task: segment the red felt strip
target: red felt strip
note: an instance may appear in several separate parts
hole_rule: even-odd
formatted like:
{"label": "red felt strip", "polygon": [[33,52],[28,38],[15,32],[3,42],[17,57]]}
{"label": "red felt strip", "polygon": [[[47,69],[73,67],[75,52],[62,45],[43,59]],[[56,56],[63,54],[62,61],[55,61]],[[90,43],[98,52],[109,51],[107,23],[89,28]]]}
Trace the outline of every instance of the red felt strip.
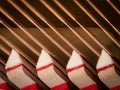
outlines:
{"label": "red felt strip", "polygon": [[97,73],[98,72],[102,71],[106,69],[114,66],[114,64],[110,64],[101,68],[97,69]]}
{"label": "red felt strip", "polygon": [[84,67],[96,77],[93,73],[89,68],[84,65],[86,64],[82,64],[68,69],[67,68],[67,72],[72,72],[70,71],[76,70],[82,67]]}
{"label": "red felt strip", "polygon": [[110,89],[111,90],[120,90],[120,85],[116,86]]}
{"label": "red felt strip", "polygon": [[23,65],[21,62],[20,64],[18,64],[14,66],[10,67],[6,69],[7,71],[7,72],[17,68]]}
{"label": "red felt strip", "polygon": [[65,73],[58,68],[60,67],[57,67],[54,63],[50,63],[50,64],[44,66],[37,69],[37,71],[40,71],[49,67],[53,65],[55,66],[53,67],[55,67],[66,77],[67,77]]}
{"label": "red felt strip", "polygon": [[37,71],[40,71],[49,67],[55,64],[51,63],[49,64],[48,64],[39,68],[37,68]]}
{"label": "red felt strip", "polygon": [[39,78],[32,72],[23,64],[21,63],[12,67],[7,68],[7,72],[8,72],[17,68],[21,66],[23,66],[25,68],[34,76],[39,80]]}
{"label": "red felt strip", "polygon": [[96,84],[92,84],[92,85],[79,89],[81,90],[98,90],[98,88]]}
{"label": "red felt strip", "polygon": [[71,90],[68,84],[67,83],[63,83],[59,85],[57,85],[51,88],[51,90]]}
{"label": "red felt strip", "polygon": [[55,67],[66,77],[67,77],[65,73],[64,75],[64,72],[59,69],[54,63],[50,63],[50,64],[43,66],[35,70],[40,71],[49,67],[53,65],[55,66],[53,67]]}
{"label": "red felt strip", "polygon": [[9,85],[7,84],[9,83],[1,83],[0,86],[0,90],[11,90],[13,89],[10,89]]}
{"label": "red felt strip", "polygon": [[23,90],[43,90],[35,83],[30,85],[29,85],[22,88],[20,89]]}
{"label": "red felt strip", "polygon": [[67,72],[71,72],[72,71],[80,68],[86,65],[82,64],[68,69],[67,68]]}
{"label": "red felt strip", "polygon": [[[69,87],[68,86],[67,83],[66,83],[59,85],[52,88],[52,90],[71,90],[67,88]],[[56,67],[66,78],[67,76],[58,68],[60,67],[57,67],[54,63],[50,63],[50,64],[44,66],[37,69],[37,71],[42,71],[40,70],[46,69],[51,66],[54,65],[54,67]],[[60,89],[56,88],[59,87]],[[62,88],[60,88],[60,87],[61,87]],[[64,89],[64,88],[65,88],[66,89]]]}

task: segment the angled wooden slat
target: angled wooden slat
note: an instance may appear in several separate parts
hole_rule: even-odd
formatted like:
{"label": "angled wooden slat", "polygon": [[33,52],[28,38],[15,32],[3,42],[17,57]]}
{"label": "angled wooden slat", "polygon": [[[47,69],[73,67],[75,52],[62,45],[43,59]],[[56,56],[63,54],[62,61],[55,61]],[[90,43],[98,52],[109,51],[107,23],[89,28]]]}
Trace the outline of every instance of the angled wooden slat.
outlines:
{"label": "angled wooden slat", "polygon": [[[21,0],[22,1],[9,0],[5,1],[2,1],[3,5],[1,5],[0,9],[2,18],[0,21],[0,25],[2,22],[3,27],[5,27],[13,33],[7,36],[16,37],[19,39],[17,42],[22,42],[23,46],[29,46],[27,50],[31,52],[24,51],[24,47],[20,46],[15,42],[11,40],[15,40],[14,39],[6,37],[9,32],[4,34],[4,31],[1,31],[3,35],[0,35],[0,39],[2,40],[0,53],[4,53],[3,57],[10,55],[10,49],[12,48],[16,50],[17,52],[21,54],[16,57],[20,56],[21,61],[25,61],[14,66],[6,69],[8,73],[12,72],[11,75],[16,75],[14,76],[19,78],[13,80],[17,86],[19,83],[25,87],[18,86],[23,90],[29,90],[33,89],[33,90],[37,89],[41,86],[43,86],[43,90],[51,89],[54,90],[78,90],[78,88],[81,90],[107,90],[106,86],[111,90],[120,90],[120,67],[118,57],[119,59],[119,53],[120,43],[115,35],[120,35],[119,28],[118,28],[108,20],[106,16],[105,16],[107,12],[102,14],[102,10],[97,7],[97,2],[86,0],[85,2],[75,0],[68,2],[64,5],[64,1],[55,0],[51,1],[43,0],[35,1],[39,4],[34,3],[32,5],[33,1]],[[75,11],[80,9],[85,12],[87,16],[82,20],[89,21],[87,15],[94,22],[99,26],[98,30],[100,29],[104,30],[97,33],[97,29],[93,30],[89,30],[86,26],[88,25],[81,21],[77,19],[83,17],[81,10],[77,15]],[[36,67],[39,77],[40,78],[36,77],[36,71],[32,69],[34,69],[36,65],[36,61],[29,55],[36,54],[37,57],[41,52],[34,47],[33,48],[30,46],[35,44],[38,47],[44,49],[42,52],[46,53],[45,59],[37,62],[40,67]],[[119,11],[118,5],[115,1],[120,2],[119,0],[114,1],[112,0],[106,0],[105,2],[109,4],[111,9],[116,11],[115,14],[120,14]],[[4,89],[8,90],[7,87],[12,86],[13,90],[15,85],[8,85],[9,80],[1,78],[1,75],[6,76],[0,71],[0,88],[1,90],[1,81],[6,83],[3,83]],[[56,21],[53,16],[57,17],[62,23],[60,24],[64,24],[68,27],[62,28],[56,28],[58,24],[54,24]],[[62,59],[69,58],[68,57],[74,61],[70,62],[69,60],[67,67],[67,74],[66,74],[65,69],[61,67],[62,64],[64,68],[67,62]],[[96,56],[100,57],[97,66],[101,65],[97,69],[98,75],[93,66],[97,63],[93,60],[98,57]],[[102,18],[98,19],[97,20],[96,16],[92,15],[92,11],[88,11],[90,10],[85,5],[91,6],[89,8],[95,11],[98,16]],[[32,23],[34,28],[28,28],[24,26],[28,25],[26,21]],[[36,35],[43,35],[46,41],[42,41],[41,36],[39,41],[38,36],[33,36]],[[0,63],[5,65],[6,61],[0,56]],[[42,31],[38,34],[27,29],[38,30]],[[20,37],[17,35],[21,32],[28,37]],[[75,25],[74,24],[82,28],[82,31],[76,31],[81,28],[76,28],[71,25]],[[34,44],[28,45],[26,39],[29,39]],[[107,56],[102,64],[100,59],[105,56]],[[28,62],[26,63],[28,61],[33,64],[32,68],[29,68]],[[100,48],[105,50],[106,52],[102,51],[102,54],[98,51]],[[62,10],[61,13],[57,13],[56,7],[60,9],[58,10]],[[68,4],[72,10],[68,9],[67,10]],[[22,14],[15,15],[18,11]],[[18,17],[24,18],[23,22]],[[102,42],[103,36],[107,37]],[[15,10],[15,12],[11,12],[7,10]],[[12,25],[11,21],[14,23],[16,28]],[[107,24],[107,26],[103,25],[104,24],[100,22],[103,22]],[[81,62],[77,61],[78,59],[74,57],[78,57]],[[36,80],[37,78],[39,82],[39,78],[41,79],[40,83]],[[43,15],[48,13],[49,11],[50,15]],[[115,34],[111,33],[115,29]],[[82,49],[82,45],[87,48]],[[74,50],[71,57],[72,48]],[[64,30],[70,30],[68,31],[64,33]],[[76,4],[75,8],[71,7]],[[27,60],[26,61],[23,58],[24,56]],[[71,24],[68,24],[70,19]],[[11,48],[5,47],[8,45]],[[74,37],[70,36],[72,33]],[[88,51],[91,51],[91,56],[90,54]],[[110,63],[106,61],[109,59]],[[85,32],[82,34],[83,29]],[[103,35],[99,36],[102,32]],[[61,65],[57,64],[58,61]],[[23,5],[26,8],[22,8]],[[35,15],[35,18],[31,17]],[[44,26],[42,22],[45,22]],[[4,30],[2,27],[0,30]],[[85,33],[86,37],[83,37]],[[87,40],[88,37],[91,40]],[[72,40],[76,40],[73,43]],[[113,60],[113,57],[117,59]],[[19,59],[15,60],[19,62]],[[68,67],[69,64],[72,67]],[[0,70],[3,69],[0,66]],[[52,16],[54,19],[51,20]],[[76,3],[71,3],[74,1]],[[44,8],[39,8],[42,6]],[[45,16],[50,16],[46,18]],[[47,43],[47,39],[48,40],[49,43]],[[68,74],[68,79],[66,75]],[[29,15],[31,11],[31,15]],[[61,16],[65,14],[65,16]],[[80,16],[76,16],[79,14]],[[98,21],[101,19],[102,21]],[[49,26],[49,28],[45,27]],[[64,29],[62,33],[62,29]],[[37,6],[34,5],[41,5]],[[55,58],[56,60],[52,59]],[[35,80],[34,75],[36,78]],[[100,79],[99,81],[98,76]],[[51,22],[54,21],[55,20],[55,22]],[[46,61],[49,60],[49,62]],[[41,19],[39,20],[36,19]]]}
{"label": "angled wooden slat", "polygon": [[112,24],[102,12],[99,8],[98,9],[96,5],[93,5],[95,4],[91,2],[93,1],[87,0],[86,0],[89,4],[101,17],[112,27],[114,31],[118,33],[120,36],[120,29],[119,29]]}
{"label": "angled wooden slat", "polygon": [[[22,1],[25,5],[31,9],[33,9],[31,10],[35,13],[37,13],[37,17],[38,15],[41,19],[42,17],[39,13],[39,16],[38,13],[34,11],[36,10],[32,8],[34,7],[32,7],[27,3],[25,2],[27,1]],[[46,3],[45,5],[47,5]],[[57,16],[59,16],[58,14]],[[44,3],[44,2],[43,1],[43,3]],[[52,8],[50,10],[53,8],[49,7]],[[76,50],[76,49],[75,48],[75,50]],[[85,56],[85,55],[84,54],[84,56]]]}
{"label": "angled wooden slat", "polygon": [[[102,49],[101,55],[98,61],[96,68],[98,72],[98,75],[101,81],[111,90],[119,90],[120,88],[120,77],[118,73],[116,71],[114,62],[111,56],[108,54],[103,50]],[[118,71],[119,72],[120,74],[120,71]]]}
{"label": "angled wooden slat", "polygon": [[[112,1],[113,0],[106,0],[116,12],[120,15],[120,11]],[[119,1],[118,0],[118,2],[119,2]]]}
{"label": "angled wooden slat", "polygon": [[[80,51],[69,41],[61,34],[58,32],[56,27],[46,18],[36,9],[26,1],[25,0],[21,0],[34,14],[35,12],[36,17],[37,16],[49,26],[52,30],[54,32],[66,43],[68,43],[66,44],[72,48],[72,49],[76,51],[82,56],[88,60],[89,60],[89,57],[88,57]],[[70,53],[69,52],[69,54],[70,54]],[[69,57],[70,57],[70,56],[69,55]]]}
{"label": "angled wooden slat", "polygon": [[1,44],[0,45],[1,50],[7,54],[8,55],[10,55],[10,51],[5,47]]}
{"label": "angled wooden slat", "polygon": [[103,49],[110,53],[112,56],[112,54],[108,48],[103,45],[100,41],[94,34],[90,32],[90,30],[86,28],[86,27],[82,22],[81,20],[81,23],[79,19],[79,22],[76,17],[70,12],[71,11],[66,8],[65,9],[65,5],[64,7],[58,0],[53,0],[66,14],[80,26],[92,39]]}
{"label": "angled wooden slat", "polygon": [[64,53],[68,56],[69,56],[68,52],[65,48],[61,47],[63,46],[58,43],[58,41],[57,43],[55,39],[50,36],[50,35],[46,33],[42,26],[33,19],[29,14],[24,11],[26,10],[24,10],[20,7],[12,0],[8,0],[9,3],[19,11],[22,15],[26,17],[26,19],[27,19],[39,29],[49,40],[53,43]]}
{"label": "angled wooden slat", "polygon": [[40,53],[38,50],[38,49],[35,48],[25,40],[18,34],[12,30],[12,27],[8,25],[5,21],[1,19],[2,24],[10,31],[13,35],[14,36],[27,47],[34,53],[37,55],[41,54]]}
{"label": "angled wooden slat", "polygon": [[14,49],[18,52],[28,60],[30,61],[28,62],[30,62],[34,65],[36,65],[34,60],[20,49],[13,43],[11,42],[7,39],[5,39],[7,38],[1,35],[0,36],[1,40],[3,41],[9,46]]}
{"label": "angled wooden slat", "polygon": [[90,50],[98,56],[99,56],[99,52],[92,46],[81,36],[73,29],[72,25],[71,25],[65,20],[66,19],[62,17],[50,4],[47,4],[49,3],[44,0],[38,0],[49,10],[62,22],[70,29],[73,33],[74,34],[87,46]]}
{"label": "angled wooden slat", "polygon": [[38,79],[36,72],[33,66],[29,63],[21,56],[14,50],[12,49],[11,53],[6,64],[5,68],[7,72],[7,75],[10,81],[12,82],[18,87],[22,90],[27,90],[29,89],[38,90],[36,89],[41,90],[48,90],[48,89],[45,84]]}
{"label": "angled wooden slat", "polygon": [[6,61],[1,57],[0,58],[0,63],[4,65],[5,65]]}
{"label": "angled wooden slat", "polygon": [[26,35],[40,47],[46,50],[47,51],[54,57],[58,60],[61,60],[61,58],[60,58],[56,55],[44,45],[41,43],[43,42],[41,42],[31,34],[28,32],[28,29],[27,31],[23,25],[22,26],[20,22],[16,21],[16,19],[9,14],[6,10],[1,7],[2,10],[1,10],[4,15],[8,18],[16,25],[23,31]]}
{"label": "angled wooden slat", "polygon": [[76,5],[88,15],[91,19],[93,21],[102,29],[100,30],[103,30],[106,35],[120,48],[120,44],[118,40],[110,33],[109,33],[105,27],[100,23],[99,22],[91,12],[90,14],[90,11],[86,8],[85,8],[83,4],[82,6],[82,3],[76,0],[73,0]]}

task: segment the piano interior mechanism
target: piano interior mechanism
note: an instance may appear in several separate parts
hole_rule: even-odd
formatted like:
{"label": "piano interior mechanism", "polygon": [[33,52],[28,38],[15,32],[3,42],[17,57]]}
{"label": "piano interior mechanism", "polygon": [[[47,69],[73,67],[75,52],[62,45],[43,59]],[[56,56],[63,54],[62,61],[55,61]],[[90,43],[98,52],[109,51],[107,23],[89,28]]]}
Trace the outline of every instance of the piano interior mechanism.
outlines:
{"label": "piano interior mechanism", "polygon": [[0,0],[0,62],[0,90],[61,90],[120,90],[120,0]]}

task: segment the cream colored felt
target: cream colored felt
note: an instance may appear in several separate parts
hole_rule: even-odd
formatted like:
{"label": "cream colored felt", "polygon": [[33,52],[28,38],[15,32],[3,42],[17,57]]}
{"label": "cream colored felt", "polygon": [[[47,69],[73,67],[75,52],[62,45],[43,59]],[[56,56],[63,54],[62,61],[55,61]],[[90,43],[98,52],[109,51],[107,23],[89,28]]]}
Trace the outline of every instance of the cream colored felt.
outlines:
{"label": "cream colored felt", "polygon": [[[89,77],[87,73],[88,72],[89,72],[84,65],[83,59],[84,60],[77,52],[73,51],[71,56],[66,67],[66,68],[68,72],[68,76],[73,83],[79,88],[82,89],[80,88],[84,88],[94,84],[97,84],[92,80],[93,79]],[[71,68],[71,72],[70,70]]]}
{"label": "cream colored felt", "polygon": [[98,61],[96,68],[98,71],[98,75],[101,81],[109,88],[113,88],[117,86],[120,86],[120,77],[116,71],[115,69],[115,65],[113,61],[112,57],[103,50],[102,49],[101,55]]}
{"label": "cream colored felt", "polygon": [[12,89],[17,90],[19,88],[17,87],[10,81],[6,75],[6,73],[4,65],[0,62],[0,86],[2,84],[6,84],[7,85],[6,88],[14,88]]}
{"label": "cream colored felt", "polygon": [[[56,64],[56,63],[54,59],[44,50],[42,50],[37,63],[36,67],[38,76],[47,86],[51,88],[61,84],[66,83],[66,78],[63,74],[58,68],[59,68],[61,68],[57,65]],[[57,67],[58,67],[57,69],[56,67]]]}

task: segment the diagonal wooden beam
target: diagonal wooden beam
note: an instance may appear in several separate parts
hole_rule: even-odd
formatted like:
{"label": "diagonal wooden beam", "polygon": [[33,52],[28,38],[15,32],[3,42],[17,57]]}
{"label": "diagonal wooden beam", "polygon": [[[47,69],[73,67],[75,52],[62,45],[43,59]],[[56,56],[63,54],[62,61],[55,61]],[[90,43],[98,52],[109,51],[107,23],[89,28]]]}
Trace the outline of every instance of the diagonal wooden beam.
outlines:
{"label": "diagonal wooden beam", "polygon": [[108,32],[107,28],[104,27],[99,21],[99,19],[98,21],[92,13],[90,13],[90,12],[82,3],[77,0],[73,0],[76,5],[90,17],[92,21],[94,21],[101,29],[102,30],[103,30],[106,35],[120,48],[120,43],[112,34]]}

